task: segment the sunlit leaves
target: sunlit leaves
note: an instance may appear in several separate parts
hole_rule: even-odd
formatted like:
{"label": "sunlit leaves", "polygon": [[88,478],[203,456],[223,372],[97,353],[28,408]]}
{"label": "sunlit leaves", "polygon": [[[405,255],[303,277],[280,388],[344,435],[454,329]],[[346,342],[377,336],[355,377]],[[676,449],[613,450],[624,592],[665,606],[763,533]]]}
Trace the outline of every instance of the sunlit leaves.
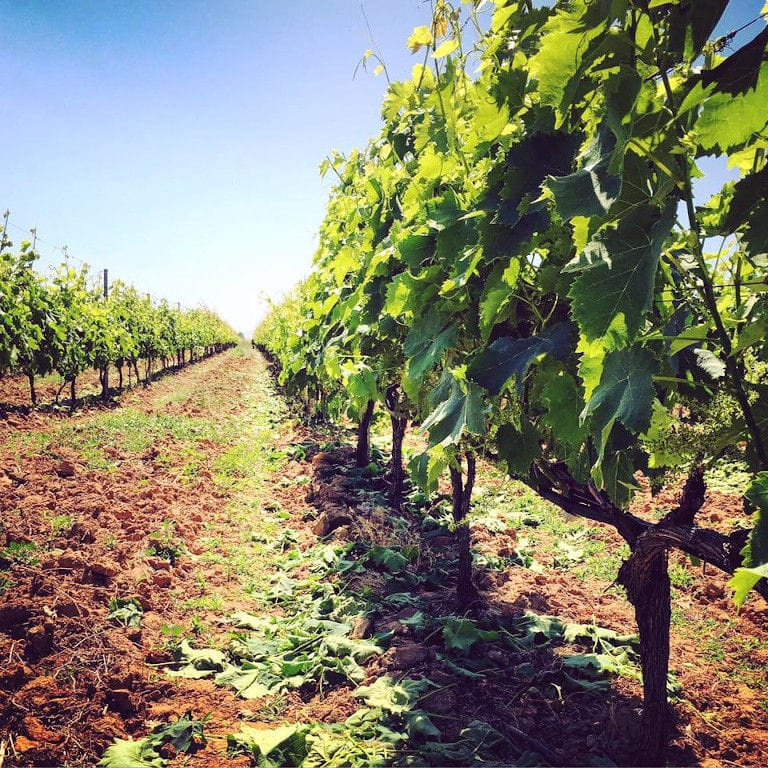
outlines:
{"label": "sunlit leaves", "polygon": [[[577,77],[589,54],[591,45],[606,28],[610,3],[606,0],[588,4],[583,0],[577,0],[559,8],[544,27],[540,47],[529,63],[531,75],[537,82],[537,94],[542,104],[556,107],[572,102]],[[588,7],[590,20],[602,17],[598,23],[585,23]],[[562,115],[563,111],[558,110],[557,114]]]}
{"label": "sunlit leaves", "polygon": [[[747,400],[759,429],[766,431],[768,402],[756,385],[765,356],[765,275],[768,234],[765,169],[768,80],[764,31],[719,65],[706,42],[726,5],[725,1],[633,3],[620,0],[573,0],[558,4],[498,3],[489,32],[479,43],[480,69],[467,76],[456,26],[440,3],[431,25],[415,29],[408,45],[423,54],[410,79],[391,85],[384,102],[382,131],[364,151],[331,165],[343,182],[333,194],[316,264],[320,274],[303,332],[301,364],[326,356],[349,390],[360,382],[344,374],[343,357],[403,386],[430,442],[429,452],[412,463],[418,480],[432,487],[457,450],[497,434],[500,458],[521,475],[540,454],[566,462],[572,474],[591,478],[619,504],[630,498],[636,470],[677,464],[692,458],[660,443],[680,390],[697,402],[706,401],[715,386],[731,392],[737,383],[725,366],[733,363],[747,380]],[[700,156],[727,153],[741,175],[704,206],[687,198]],[[745,459],[758,460],[746,420],[735,417],[729,437],[746,442]],[[718,253],[706,238],[714,235],[730,236]]]}
{"label": "sunlit leaves", "polygon": [[437,47],[433,53],[433,58],[438,59],[446,57],[458,49],[459,43],[457,39],[450,39],[444,41]]}
{"label": "sunlit leaves", "polygon": [[768,62],[764,62],[760,68],[755,87],[735,96],[728,93],[716,93],[704,101],[695,129],[704,152],[721,154],[741,147],[753,137],[764,130],[768,121],[768,113],[764,107],[768,102]]}
{"label": "sunlit leaves", "polygon": [[426,26],[417,26],[413,31],[409,37],[407,43],[408,48],[410,49],[411,53],[415,53],[425,46],[430,46],[433,41],[432,31]]}
{"label": "sunlit leaves", "polygon": [[635,338],[652,303],[654,287],[661,249],[673,223],[675,209],[670,204],[664,212],[649,206],[639,207],[619,221],[615,226],[602,230],[568,269],[581,271],[569,293],[573,301],[573,313],[584,335],[590,340],[604,336],[611,328],[618,329],[627,344]]}

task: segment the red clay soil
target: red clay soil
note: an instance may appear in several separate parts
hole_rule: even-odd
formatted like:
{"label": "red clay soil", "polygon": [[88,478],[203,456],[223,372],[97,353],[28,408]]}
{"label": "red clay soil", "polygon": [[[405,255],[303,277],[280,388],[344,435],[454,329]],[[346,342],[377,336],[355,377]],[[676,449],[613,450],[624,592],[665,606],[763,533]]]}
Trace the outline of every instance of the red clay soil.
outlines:
{"label": "red clay soil", "polygon": [[[247,702],[205,680],[170,679],[159,668],[171,660],[169,628],[183,627],[187,635],[194,629],[178,595],[219,597],[215,609],[197,612],[210,629],[206,643],[225,637],[228,612],[249,607],[240,582],[222,565],[196,557],[201,537],[220,537],[221,552],[241,539],[226,513],[231,491],[213,481],[214,462],[228,447],[214,440],[199,440],[198,472],[192,477],[181,476],[186,454],[171,442],[152,446],[139,455],[110,446],[110,469],[93,469],[79,453],[52,443],[19,459],[17,437],[43,434],[62,424],[88,419],[87,411],[71,417],[36,412],[7,414],[0,422],[0,549],[5,548],[0,575],[8,580],[0,609],[0,766],[79,766],[95,764],[115,737],[144,737],[152,727],[190,711],[198,718],[210,713],[206,726],[207,746],[183,760],[185,765],[210,768],[248,766],[247,757],[226,755],[226,735],[263,715],[256,702]],[[683,687],[684,700],[674,704],[675,733],[667,764],[693,766],[768,766],[767,606],[756,596],[737,615],[724,576],[709,569],[675,597],[671,666]],[[408,614],[378,616],[375,631],[396,630],[390,649],[368,666],[369,681],[384,672],[428,676],[444,685],[426,706],[438,718],[446,738],[470,719],[486,720],[504,733],[506,725],[532,735],[562,755],[605,753],[619,764],[630,764],[639,727],[640,684],[618,677],[607,694],[573,693],[556,702],[510,672],[521,659],[495,650],[499,676],[477,680],[457,679],[438,664],[432,639],[417,640],[399,620]],[[478,573],[484,612],[501,616],[529,609],[576,622],[594,622],[624,633],[636,631],[631,610],[622,594],[608,583],[548,567],[541,574],[522,567]],[[172,413],[216,420],[237,419],[252,377],[264,375],[264,364],[259,357],[226,353],[125,395],[120,405],[151,413]],[[317,539],[310,529],[320,509],[347,508],[356,502],[352,490],[333,473],[336,462],[351,462],[351,452],[300,457],[284,466],[266,494],[291,515],[285,524],[297,531],[302,548]],[[310,696],[288,695],[279,722],[341,721],[358,706],[346,686]],[[140,627],[124,628],[106,620],[110,598],[136,596],[144,610]],[[166,520],[190,553],[174,563],[146,552]],[[331,539],[377,534],[385,538],[387,518],[368,510],[366,522],[337,529]],[[703,519],[726,525],[742,511],[732,498],[712,496],[702,513]],[[488,554],[502,554],[514,547],[514,532],[495,534],[474,530],[475,546]],[[284,424],[275,438],[280,445],[313,440],[312,433]],[[431,603],[452,610],[449,585],[428,595]],[[543,653],[531,661],[543,677],[554,661]],[[309,502],[306,487],[277,480],[312,475]],[[609,550],[621,544],[606,530]],[[65,529],[52,527],[51,518],[67,521]],[[188,395],[177,399],[170,396],[184,387]],[[425,552],[441,543],[424,543]]]}

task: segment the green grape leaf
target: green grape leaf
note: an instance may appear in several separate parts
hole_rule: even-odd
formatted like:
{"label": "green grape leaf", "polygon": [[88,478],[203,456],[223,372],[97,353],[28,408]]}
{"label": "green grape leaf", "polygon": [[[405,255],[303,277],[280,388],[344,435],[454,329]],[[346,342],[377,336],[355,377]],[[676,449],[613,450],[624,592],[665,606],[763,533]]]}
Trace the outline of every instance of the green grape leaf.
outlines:
{"label": "green grape leaf", "polygon": [[544,423],[551,429],[556,442],[562,441],[571,445],[578,446],[585,440],[587,431],[586,425],[581,422],[580,414],[584,407],[582,390],[574,378],[566,373],[561,373],[548,380],[541,391],[541,399],[548,408],[543,418]]}
{"label": "green grape leaf", "polygon": [[752,215],[745,229],[742,240],[746,244],[748,251],[753,259],[762,256],[768,255],[768,201],[762,200],[756,204],[752,211]]}
{"label": "green grape leaf", "polygon": [[757,173],[750,174],[736,183],[733,189],[733,194],[728,207],[723,224],[723,228],[726,233],[732,232],[738,227],[749,220],[751,211],[754,205],[768,198],[768,166]]}
{"label": "green grape leaf", "polygon": [[585,0],[576,0],[559,8],[546,23],[542,31],[541,43],[537,52],[530,58],[528,65],[531,77],[537,81],[541,103],[555,107],[571,103],[573,96],[573,85],[579,80],[577,76],[590,58],[592,44],[602,33],[608,20],[610,3],[606,0],[601,0],[590,5],[588,10]]}
{"label": "green grape leaf", "polygon": [[754,527],[751,532],[744,548],[741,553],[744,567],[754,567],[768,563],[768,472],[760,472],[753,480],[745,494],[746,499],[756,508],[754,519]]}
{"label": "green grape leaf", "polygon": [[357,698],[361,698],[369,707],[378,708],[392,714],[403,714],[413,709],[418,695],[425,685],[419,681],[406,679],[396,683],[391,677],[385,675],[375,680],[371,685],[358,687],[352,694]]}
{"label": "green grape leaf", "polygon": [[98,764],[102,768],[162,768],[167,763],[160,755],[154,745],[146,738],[138,741],[127,739],[117,739],[107,748]]}
{"label": "green grape leaf", "polygon": [[657,366],[651,353],[639,347],[632,348],[611,352],[606,355],[600,383],[595,389],[582,414],[582,419],[591,416],[591,429],[594,435],[601,436],[597,441],[601,446],[600,454],[601,458],[610,429],[615,421],[621,422],[627,429],[636,433],[646,432],[650,425],[652,401],[654,396],[653,379]]}
{"label": "green grape leaf", "polygon": [[587,251],[565,268],[570,271],[581,270],[569,293],[573,301],[572,308],[573,314],[584,336],[590,341],[603,336],[610,330],[619,329],[619,334],[627,344],[636,337],[646,313],[652,305],[655,281],[661,250],[674,222],[675,204],[668,204],[663,212],[651,206],[639,207],[621,219],[615,227],[601,230],[588,246]]}
{"label": "green grape leaf", "polygon": [[756,86],[761,63],[764,58],[768,44],[768,27],[760,32],[749,42],[730,55],[727,59],[712,69],[702,71],[701,76],[702,85],[706,87],[715,82],[713,93],[725,93],[736,96]]}
{"label": "green grape leaf", "polygon": [[548,175],[557,177],[565,175],[571,171],[574,155],[580,143],[580,136],[559,132],[547,133],[534,133],[513,146],[505,155],[504,162],[496,165],[488,175],[488,189],[482,204],[482,208],[494,212],[492,223],[500,226],[494,250],[507,257],[535,234],[546,230],[550,222],[546,201],[540,199],[543,185]]}
{"label": "green grape leaf", "polygon": [[441,733],[435,726],[425,712],[418,710],[412,712],[408,712],[404,714],[409,737],[413,739],[420,737],[429,739],[430,738],[441,739]]}
{"label": "green grape leaf", "polygon": [[[628,137],[628,129],[624,123],[624,119],[632,112],[642,85],[642,80],[640,76],[635,70],[625,66],[621,66],[616,75],[605,82],[603,88],[606,107],[606,121],[617,139],[624,145]],[[621,154],[616,152],[614,163]],[[612,173],[617,171],[611,167]]]}
{"label": "green grape leaf", "polygon": [[716,93],[704,101],[695,129],[698,135],[701,146],[707,152],[723,153],[744,145],[753,135],[761,132],[768,122],[768,111],[764,108],[768,100],[768,62],[764,62],[760,69],[755,87],[734,97],[727,93]]}
{"label": "green grape leaf", "polygon": [[522,416],[520,429],[511,424],[504,424],[499,427],[497,433],[497,446],[500,459],[506,462],[510,476],[518,477],[527,475],[533,462],[541,456],[540,436],[534,425],[526,418]]}
{"label": "green grape leaf", "polygon": [[245,660],[242,665],[229,665],[215,677],[216,684],[220,686],[227,686],[235,689],[240,697],[246,699],[258,699],[267,696],[270,692],[271,688],[263,683],[264,671],[261,665],[255,665]]}
{"label": "green grape leaf", "polygon": [[740,608],[746,600],[749,592],[751,591],[761,578],[768,578],[768,563],[751,568],[737,568],[732,577],[728,582],[728,586],[735,590],[734,601]]}
{"label": "green grape leaf", "polygon": [[[260,765],[299,765],[307,753],[306,738],[310,730],[310,726],[303,724],[293,724],[270,729],[255,728],[247,725],[242,725],[239,732],[227,736],[228,745],[231,750],[248,752],[254,755]],[[269,758],[270,754],[275,757],[275,762],[264,763],[264,758]]]}
{"label": "green grape leaf", "polygon": [[634,494],[639,488],[634,478],[634,474],[638,468],[633,461],[636,452],[619,449],[614,450],[610,440],[608,446],[604,451],[605,455],[599,465],[593,469],[592,477],[598,488],[604,489],[614,503],[623,508],[629,502]]}
{"label": "green grape leaf", "polygon": [[481,638],[480,632],[472,621],[468,619],[447,619],[442,631],[445,647],[449,650],[454,650],[466,655],[471,649]]}
{"label": "green grape leaf", "polygon": [[189,710],[185,715],[170,723],[160,725],[154,728],[147,740],[159,748],[165,744],[171,744],[177,752],[189,752],[204,745],[206,741],[203,734],[204,721],[192,719]]}
{"label": "green grape leaf", "polygon": [[539,355],[547,354],[557,359],[565,359],[573,345],[573,330],[571,324],[559,323],[540,335],[522,339],[502,338],[498,339],[473,358],[467,370],[468,377],[480,384],[492,395],[497,395],[512,377],[516,380],[518,391],[522,390],[525,376],[530,366]]}
{"label": "green grape leaf", "polygon": [[426,260],[434,255],[435,243],[434,233],[428,234],[413,234],[408,236],[397,244],[397,249],[403,262],[410,268],[416,270]]}
{"label": "green grape leaf", "polygon": [[617,142],[605,123],[598,131],[593,141],[584,153],[581,170],[569,175],[558,177],[550,176],[546,184],[553,194],[557,211],[561,218],[568,219],[578,216],[603,215],[618,197],[621,181],[619,177],[608,173],[608,168]]}
{"label": "green grape leaf", "polygon": [[408,361],[407,376],[411,383],[417,382],[442,359],[443,353],[456,342],[457,328],[453,325],[446,325],[440,314],[432,313],[415,322],[409,332],[404,345],[404,352]]}
{"label": "green grape leaf", "polygon": [[664,8],[665,22],[669,29],[668,50],[691,61],[700,54],[703,48],[724,12],[729,0],[696,0],[695,11],[686,3],[669,3]]}
{"label": "green grape leaf", "polygon": [[483,398],[480,388],[471,382],[466,383],[466,392],[456,380],[452,380],[450,386],[450,393],[446,399],[442,400],[422,424],[421,432],[429,432],[429,441],[431,446],[439,444],[446,445],[457,444],[465,431],[474,434],[482,434],[485,430],[485,422]]}
{"label": "green grape leaf", "polygon": [[437,488],[439,478],[448,465],[448,456],[442,446],[438,445],[426,451],[411,458],[408,465],[410,475],[414,483],[420,488],[428,492],[434,492]]}
{"label": "green grape leaf", "polygon": [[217,672],[223,670],[226,664],[226,654],[220,650],[211,648],[199,649],[193,648],[186,639],[181,642],[176,654],[178,662],[185,662],[183,666],[175,670],[165,669],[167,675],[192,679],[199,679],[212,676]]}

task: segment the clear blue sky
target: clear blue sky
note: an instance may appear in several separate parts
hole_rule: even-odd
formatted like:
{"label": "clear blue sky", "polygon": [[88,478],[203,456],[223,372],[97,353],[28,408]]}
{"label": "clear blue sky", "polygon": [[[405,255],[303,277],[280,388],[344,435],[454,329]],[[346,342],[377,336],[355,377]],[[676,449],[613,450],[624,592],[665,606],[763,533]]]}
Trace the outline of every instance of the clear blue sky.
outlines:
{"label": "clear blue sky", "polygon": [[[420,57],[412,57],[404,43],[415,25],[428,23],[428,2],[417,0],[0,0],[0,71],[2,75],[0,210],[11,209],[9,234],[17,244],[37,226],[42,268],[61,261],[60,246],[67,244],[70,255],[156,296],[189,307],[205,304],[248,335],[263,311],[260,294],[277,297],[308,272],[331,180],[321,181],[317,167],[333,148],[346,152],[378,132],[385,79],[355,68],[366,48],[378,48],[393,79],[403,79]],[[763,0],[734,0],[727,24],[758,15]],[[371,41],[361,5],[373,34]]]}
{"label": "clear blue sky", "polygon": [[[0,0],[1,145],[0,210],[11,209],[9,235],[18,244],[35,225],[40,236],[41,267],[61,261],[61,244],[76,258],[153,294],[190,307],[204,302],[240,330],[250,334],[259,314],[259,293],[275,296],[289,288],[309,270],[331,180],[320,180],[317,166],[333,148],[346,152],[376,134],[386,78],[354,68],[371,42],[359,0],[215,0]],[[419,0],[361,0],[374,37],[394,78],[406,77],[415,61],[404,43],[415,25],[427,23],[428,7]]]}

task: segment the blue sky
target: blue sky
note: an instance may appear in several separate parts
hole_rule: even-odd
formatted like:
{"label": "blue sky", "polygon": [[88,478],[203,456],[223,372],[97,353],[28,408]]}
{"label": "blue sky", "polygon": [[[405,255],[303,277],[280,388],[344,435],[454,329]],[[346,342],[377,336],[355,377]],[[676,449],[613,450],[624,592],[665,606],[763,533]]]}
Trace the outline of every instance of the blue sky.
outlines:
{"label": "blue sky", "polygon": [[[189,307],[205,302],[240,330],[250,333],[260,311],[259,293],[278,295],[308,272],[330,182],[319,179],[318,165],[333,148],[346,152],[376,134],[386,80],[361,70],[353,80],[356,65],[371,42],[359,0],[297,0],[281,3],[258,0],[175,1],[137,0],[0,0],[0,64],[2,91],[0,209],[11,209],[9,234],[18,244],[35,225],[40,236],[41,267],[62,261],[59,246],[66,244],[70,255],[152,294]],[[395,78],[407,76],[414,61],[404,43],[415,25],[426,23],[428,10],[420,0],[362,0],[375,40]]]}
{"label": "blue sky", "polygon": [[[262,293],[276,297],[308,272],[331,180],[321,181],[317,166],[334,148],[346,152],[377,133],[386,79],[355,68],[367,47],[381,51],[393,79],[405,78],[416,61],[404,44],[414,26],[429,23],[426,0],[163,0],[0,0],[0,70],[2,77],[0,210],[11,209],[9,235],[18,244],[34,225],[40,237],[41,269],[61,261],[63,244],[72,256],[156,296],[189,307],[205,304],[248,335],[263,310]],[[758,15],[763,0],[733,0],[727,24]]]}

